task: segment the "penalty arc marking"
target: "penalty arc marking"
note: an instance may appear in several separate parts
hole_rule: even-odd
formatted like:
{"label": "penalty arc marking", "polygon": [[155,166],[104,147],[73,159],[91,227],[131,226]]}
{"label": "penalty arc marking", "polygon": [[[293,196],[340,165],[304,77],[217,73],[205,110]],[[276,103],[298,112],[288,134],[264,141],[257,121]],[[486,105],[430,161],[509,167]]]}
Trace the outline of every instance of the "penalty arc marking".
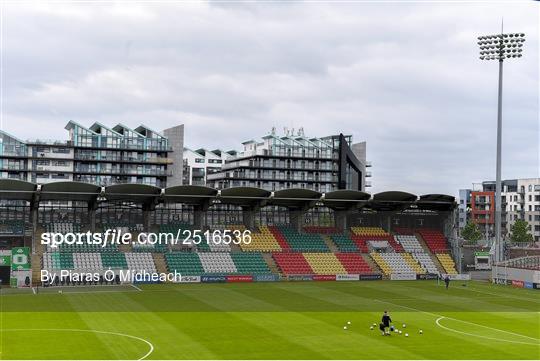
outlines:
{"label": "penalty arc marking", "polygon": [[[492,340],[520,344],[538,346],[538,342],[536,343],[527,342],[511,340],[475,334],[462,331],[453,329],[449,327],[445,326],[440,323],[441,320],[448,317],[438,317],[435,322],[438,326],[444,329],[452,332],[475,337],[487,339]],[[485,326],[480,325],[480,326],[517,336],[533,339],[538,341],[537,339],[527,336],[513,333]],[[450,317],[449,319],[454,320],[461,321]]]}
{"label": "penalty arc marking", "polygon": [[31,329],[2,329],[1,332],[9,331],[17,332],[34,331],[59,332],[86,332],[100,334],[111,335],[129,338],[145,343],[149,348],[147,352],[141,357],[136,360],[138,361],[143,360],[147,358],[154,351],[154,347],[152,343],[142,338],[132,335],[109,331],[104,331],[88,329],[66,329],[44,328],[33,328]]}

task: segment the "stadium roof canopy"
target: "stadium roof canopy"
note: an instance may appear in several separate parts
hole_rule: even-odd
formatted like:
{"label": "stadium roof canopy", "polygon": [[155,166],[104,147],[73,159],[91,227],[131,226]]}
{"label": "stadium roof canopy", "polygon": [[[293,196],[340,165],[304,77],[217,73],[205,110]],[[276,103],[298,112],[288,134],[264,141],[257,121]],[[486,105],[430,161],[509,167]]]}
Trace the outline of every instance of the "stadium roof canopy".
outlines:
{"label": "stadium roof canopy", "polygon": [[0,179],[0,199],[10,200],[14,200],[31,201],[37,188],[36,184],[20,180],[10,179]]}
{"label": "stadium roof canopy", "polygon": [[399,211],[408,208],[419,198],[415,195],[410,193],[399,191],[388,191],[375,194],[369,203],[369,207],[375,210],[380,211]]}
{"label": "stadium roof canopy", "polygon": [[427,194],[419,197],[419,199],[416,203],[418,208],[427,210],[448,211],[454,208],[455,204],[455,197],[447,195],[439,194]]}
{"label": "stadium roof canopy", "polygon": [[312,205],[321,199],[322,193],[315,191],[307,189],[302,189],[294,188],[292,189],[287,189],[276,191],[274,192],[274,196],[270,202],[273,205],[284,206],[290,208],[303,208],[308,207]]}
{"label": "stadium roof canopy", "polygon": [[218,190],[204,186],[188,185],[183,185],[179,186],[174,186],[166,188],[163,195],[163,200],[168,203],[182,203],[194,205],[201,205],[216,197],[218,193]]}
{"label": "stadium roof canopy", "polygon": [[338,190],[332,192],[326,193],[323,201],[324,205],[335,210],[345,210],[364,206],[371,197],[370,194],[364,192],[352,190]]}
{"label": "stadium roof canopy", "polygon": [[236,187],[234,188],[229,188],[221,190],[220,194],[220,198],[221,203],[227,204],[231,204],[241,206],[264,206],[271,195],[270,191],[259,188],[249,187]]}
{"label": "stadium roof canopy", "polygon": [[42,184],[39,199],[45,201],[53,200],[72,201],[82,201],[91,202],[96,200],[101,191],[101,187],[93,184],[68,181],[66,182],[55,182]]}
{"label": "stadium roof canopy", "polygon": [[68,181],[43,184],[39,189],[36,184],[24,181],[11,179],[0,179],[0,200],[19,200],[32,202],[61,200],[66,201],[80,201],[93,202],[103,199],[112,202],[126,202],[141,203],[145,205],[163,203],[181,203],[195,205],[208,205],[214,203],[230,204],[245,207],[259,207],[267,205],[273,205],[287,207],[293,209],[305,209],[317,206],[325,206],[335,210],[352,210],[362,208],[371,209],[377,211],[400,211],[410,209],[414,209],[438,211],[449,211],[455,208],[456,204],[453,196],[441,194],[427,194],[419,197],[410,193],[398,191],[390,191],[378,193],[372,196],[365,192],[350,190],[338,190],[324,194],[308,189],[286,189],[273,192],[259,188],[249,187],[238,187],[219,190],[203,186],[184,185],[170,187],[163,189],[154,186],[141,184],[124,184],[112,185],[104,188],[92,184]]}
{"label": "stadium roof canopy", "polygon": [[141,184],[118,184],[105,187],[104,197],[110,201],[130,201],[140,203],[150,203],[156,200],[161,193],[162,192],[161,188],[149,185]]}

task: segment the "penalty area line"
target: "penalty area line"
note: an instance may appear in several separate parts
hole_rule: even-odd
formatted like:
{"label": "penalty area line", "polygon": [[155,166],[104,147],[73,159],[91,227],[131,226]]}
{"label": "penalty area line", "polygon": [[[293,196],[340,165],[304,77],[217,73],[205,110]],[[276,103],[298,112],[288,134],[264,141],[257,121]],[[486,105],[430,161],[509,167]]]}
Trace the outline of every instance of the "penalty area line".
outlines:
{"label": "penalty area line", "polygon": [[144,291],[142,289],[137,286],[133,284],[130,284],[132,287],[141,292]]}
{"label": "penalty area line", "polygon": [[40,332],[38,331],[45,332],[84,332],[100,334],[118,336],[136,340],[142,342],[148,346],[148,351],[142,356],[135,360],[139,361],[145,359],[153,353],[154,349],[154,345],[149,341],[141,337],[123,333],[110,331],[105,331],[89,329],[71,329],[49,328],[45,328],[41,329],[39,328],[17,329],[5,329],[2,331],[21,332]]}
{"label": "penalty area line", "polygon": [[[444,319],[453,319],[442,316],[437,318],[435,322],[439,327],[446,330],[464,335],[487,339],[492,340],[512,343],[529,345],[538,346],[538,343],[534,343],[511,340],[475,334],[462,331],[453,329],[449,327],[443,325],[439,322]],[[507,333],[518,336],[532,339],[537,341],[537,339],[527,336],[518,334],[481,325],[478,325],[484,327],[501,332]],[[464,322],[461,320],[455,320],[457,321]]]}

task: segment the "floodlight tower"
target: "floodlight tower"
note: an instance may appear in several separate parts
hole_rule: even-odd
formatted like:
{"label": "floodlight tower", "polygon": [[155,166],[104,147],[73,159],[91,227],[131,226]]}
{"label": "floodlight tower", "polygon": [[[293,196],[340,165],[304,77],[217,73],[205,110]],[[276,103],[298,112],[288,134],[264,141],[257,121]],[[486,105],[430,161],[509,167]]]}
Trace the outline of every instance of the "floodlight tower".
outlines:
{"label": "floodlight tower", "polygon": [[480,50],[480,60],[498,60],[499,64],[498,93],[497,139],[496,172],[496,186],[495,209],[495,261],[503,261],[503,247],[501,237],[501,218],[502,212],[501,191],[501,154],[502,132],[502,92],[503,70],[503,63],[505,59],[518,58],[522,56],[522,47],[525,40],[525,34],[521,33],[504,33],[501,30],[501,34],[480,36],[478,38],[478,43]]}

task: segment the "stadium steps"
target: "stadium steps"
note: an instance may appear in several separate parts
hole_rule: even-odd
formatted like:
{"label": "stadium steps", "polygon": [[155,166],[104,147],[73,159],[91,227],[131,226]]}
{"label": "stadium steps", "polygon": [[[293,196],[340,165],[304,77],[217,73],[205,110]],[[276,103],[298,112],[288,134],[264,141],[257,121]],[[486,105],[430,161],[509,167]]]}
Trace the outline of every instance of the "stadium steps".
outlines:
{"label": "stadium steps", "polygon": [[242,252],[242,250],[239,245],[231,243],[230,246],[231,252]]}
{"label": "stadium steps", "polygon": [[416,232],[415,234],[420,244],[424,250],[426,254],[428,254],[436,266],[440,273],[445,273],[445,270],[443,266],[440,262],[436,255],[432,253],[427,244],[420,234]]}
{"label": "stadium steps", "polygon": [[330,235],[322,235],[322,237],[328,247],[332,253],[340,253],[340,251],[336,245],[333,241]]}
{"label": "stadium steps", "polygon": [[369,254],[361,254],[361,255],[374,272],[375,273],[383,274],[383,272],[382,270],[373,260]]}
{"label": "stadium steps", "polygon": [[151,252],[154,263],[156,267],[156,271],[159,273],[168,273],[167,266],[163,253]]}
{"label": "stadium steps", "polygon": [[414,233],[418,241],[426,253],[430,254],[431,255],[432,253],[430,249],[427,244],[423,238],[420,234],[421,233]]}
{"label": "stadium steps", "polygon": [[435,265],[439,271],[440,274],[445,273],[445,270],[443,266],[436,255],[428,252],[429,255]]}
{"label": "stadium steps", "polygon": [[416,273],[417,274],[424,274],[426,273],[417,260],[414,259],[410,253],[402,253],[402,256],[405,261]]}
{"label": "stadium steps", "polygon": [[280,270],[276,264],[273,258],[271,253],[262,253],[263,258],[268,266],[270,270],[273,274],[281,274]]}
{"label": "stadium steps", "polygon": [[291,251],[291,248],[282,232],[275,226],[270,226],[268,228],[270,232],[274,237],[279,245],[283,251]]}
{"label": "stadium steps", "polygon": [[[127,252],[133,252],[132,245],[130,244],[122,244],[118,245],[118,251],[126,253]],[[136,239],[135,237],[134,239]]]}
{"label": "stadium steps", "polygon": [[391,274],[392,270],[390,266],[383,258],[380,254],[376,252],[369,253],[373,260],[382,271],[382,274],[387,276]]}
{"label": "stadium steps", "polygon": [[41,262],[42,258],[42,254],[34,254],[31,256],[32,274],[32,285],[39,285],[41,282],[41,274],[40,272],[42,268],[42,264]]}
{"label": "stadium steps", "polygon": [[452,274],[457,274],[456,267],[455,263],[453,259],[449,254],[445,253],[438,253],[436,256],[442,265],[445,272],[443,273]]}
{"label": "stadium steps", "polygon": [[34,240],[33,245],[34,245],[33,250],[36,254],[41,255],[46,251],[45,247],[41,242],[41,240],[42,234],[47,231],[43,228],[44,227],[38,226],[36,230],[36,236]]}

